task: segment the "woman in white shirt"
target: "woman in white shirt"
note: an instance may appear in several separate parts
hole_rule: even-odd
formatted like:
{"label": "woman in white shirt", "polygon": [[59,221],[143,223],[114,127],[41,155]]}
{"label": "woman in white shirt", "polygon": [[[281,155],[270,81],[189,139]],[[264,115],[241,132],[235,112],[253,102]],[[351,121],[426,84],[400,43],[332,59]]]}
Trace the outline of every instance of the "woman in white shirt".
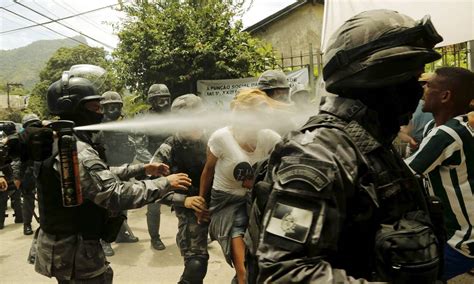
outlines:
{"label": "woman in white shirt", "polygon": [[252,188],[254,177],[253,165],[262,160],[266,159],[276,144],[282,139],[275,131],[264,128],[271,119],[272,109],[286,109],[288,105],[274,100],[258,89],[245,89],[238,93],[231,103],[231,109],[234,116],[232,125],[219,129],[212,134],[208,142],[207,161],[201,176],[200,191],[200,196],[205,197],[212,185],[210,207],[211,217],[209,229],[212,240],[217,239],[229,264],[235,268],[237,278],[239,283],[245,283],[245,246],[243,238],[248,222],[248,218],[246,210],[246,201],[247,191]]}

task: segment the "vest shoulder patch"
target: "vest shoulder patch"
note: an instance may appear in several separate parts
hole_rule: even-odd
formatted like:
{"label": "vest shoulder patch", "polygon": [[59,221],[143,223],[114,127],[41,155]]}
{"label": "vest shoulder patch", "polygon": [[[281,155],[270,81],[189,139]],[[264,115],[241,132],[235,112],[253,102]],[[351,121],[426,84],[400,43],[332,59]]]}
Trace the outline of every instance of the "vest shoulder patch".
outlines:
{"label": "vest shoulder patch", "polygon": [[278,178],[281,184],[285,185],[286,184],[293,181],[301,181],[307,183],[311,186],[318,191],[320,191],[327,186],[330,182],[329,178],[319,170],[314,167],[308,165],[302,164],[295,164],[293,165],[289,165],[279,170],[277,173]]}

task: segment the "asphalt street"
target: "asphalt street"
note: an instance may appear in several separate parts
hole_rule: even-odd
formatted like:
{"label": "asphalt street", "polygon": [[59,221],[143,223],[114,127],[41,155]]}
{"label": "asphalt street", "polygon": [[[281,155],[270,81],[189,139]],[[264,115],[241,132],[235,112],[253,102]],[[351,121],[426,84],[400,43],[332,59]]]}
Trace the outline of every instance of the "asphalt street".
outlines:
{"label": "asphalt street", "polygon": [[[129,224],[135,234],[141,240],[137,243],[125,244],[112,244],[116,254],[108,258],[114,271],[114,283],[177,283],[183,269],[183,260],[176,245],[175,238],[177,230],[177,219],[167,206],[162,206],[162,216],[160,233],[166,249],[162,251],[157,251],[151,248],[146,223],[145,208],[128,211]],[[23,236],[23,224],[13,224],[12,210],[10,209],[6,212],[10,215],[5,219],[5,228],[0,231],[0,283],[58,283],[53,279],[48,278],[36,273],[33,266],[26,262],[27,257],[33,236]],[[210,257],[208,271],[204,283],[229,283],[234,275],[233,269],[226,263],[219,246],[217,242],[212,242],[209,247]],[[38,224],[34,222],[32,227],[37,228]]]}
{"label": "asphalt street", "polygon": [[[160,232],[166,249],[162,251],[153,250],[150,245],[150,238],[147,231],[146,220],[146,208],[131,210],[128,215],[129,223],[134,233],[141,240],[137,243],[125,244],[113,244],[115,255],[108,258],[114,271],[114,283],[177,283],[183,269],[183,261],[175,242],[175,237],[177,230],[177,219],[167,206],[162,206],[162,222]],[[34,267],[26,262],[27,257],[33,236],[23,236],[23,224],[13,224],[12,209],[7,210],[8,216],[5,221],[5,228],[0,231],[0,283],[33,283],[37,284],[46,283],[56,283],[55,279],[50,279],[34,272]],[[210,257],[208,271],[204,283],[230,283],[235,271],[225,262],[220,246],[216,242],[212,242],[209,246]],[[465,274],[447,283],[452,284],[469,284],[474,283],[474,276]],[[34,221],[33,228],[37,228],[38,224]]]}

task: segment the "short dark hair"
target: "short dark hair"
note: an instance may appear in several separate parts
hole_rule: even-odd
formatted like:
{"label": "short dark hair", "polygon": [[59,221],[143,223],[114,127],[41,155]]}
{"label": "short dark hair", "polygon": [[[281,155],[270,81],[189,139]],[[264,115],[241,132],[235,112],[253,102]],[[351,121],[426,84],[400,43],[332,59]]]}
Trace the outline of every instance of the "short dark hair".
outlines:
{"label": "short dark hair", "polygon": [[443,67],[435,70],[436,75],[443,77],[446,80],[442,80],[443,87],[453,92],[455,102],[461,104],[459,105],[465,104],[467,108],[471,100],[474,99],[474,73],[467,69],[459,67]]}

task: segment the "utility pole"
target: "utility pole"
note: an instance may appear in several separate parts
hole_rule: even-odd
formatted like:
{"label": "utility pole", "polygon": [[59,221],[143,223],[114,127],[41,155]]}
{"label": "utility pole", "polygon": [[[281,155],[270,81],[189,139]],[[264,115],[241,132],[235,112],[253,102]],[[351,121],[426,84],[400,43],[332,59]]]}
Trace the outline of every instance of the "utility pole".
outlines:
{"label": "utility pole", "polygon": [[21,87],[24,85],[20,83],[7,83],[7,101],[8,109],[12,108],[10,106],[10,88],[13,87]]}

